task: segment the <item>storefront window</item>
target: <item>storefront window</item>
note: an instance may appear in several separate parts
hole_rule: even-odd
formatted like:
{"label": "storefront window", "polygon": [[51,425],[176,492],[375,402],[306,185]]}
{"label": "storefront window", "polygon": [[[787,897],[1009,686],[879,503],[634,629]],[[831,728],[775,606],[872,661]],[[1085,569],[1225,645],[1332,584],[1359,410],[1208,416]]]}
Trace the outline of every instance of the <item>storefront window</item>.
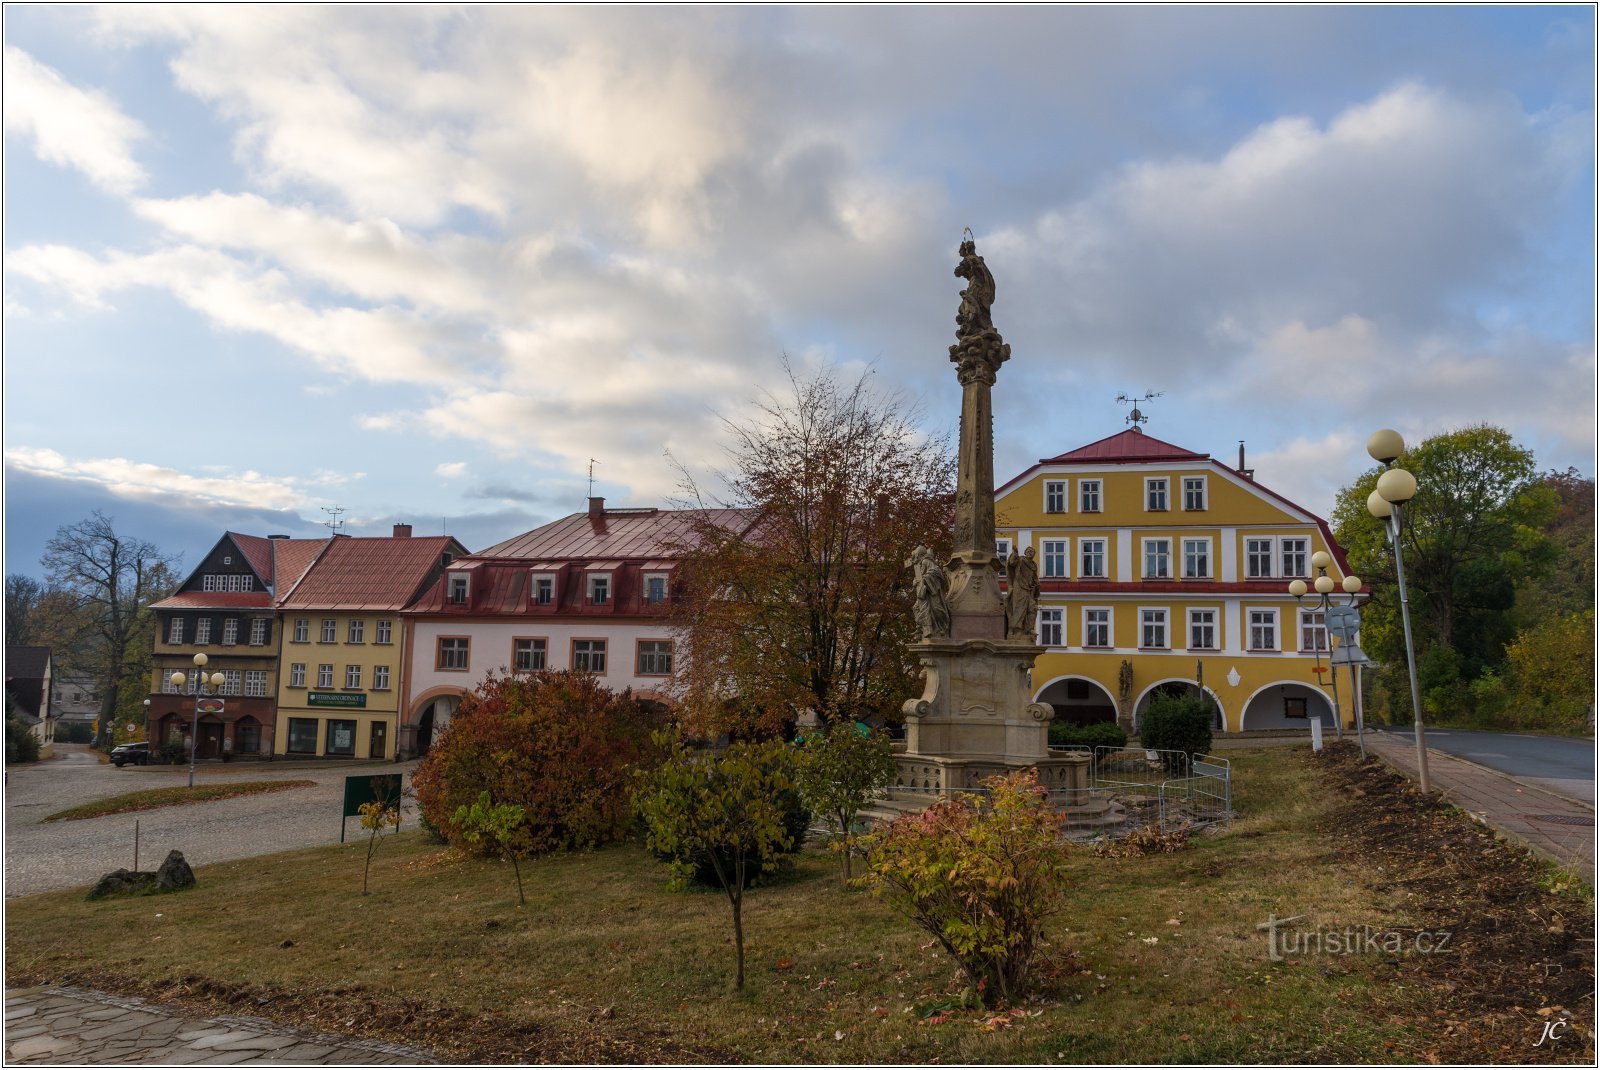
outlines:
{"label": "storefront window", "polygon": [[355,744],[356,722],[349,720],[329,720],[328,732],[327,754],[353,755]]}
{"label": "storefront window", "polygon": [[289,752],[314,754],[316,752],[319,722],[314,719],[289,718],[289,732],[287,748]]}

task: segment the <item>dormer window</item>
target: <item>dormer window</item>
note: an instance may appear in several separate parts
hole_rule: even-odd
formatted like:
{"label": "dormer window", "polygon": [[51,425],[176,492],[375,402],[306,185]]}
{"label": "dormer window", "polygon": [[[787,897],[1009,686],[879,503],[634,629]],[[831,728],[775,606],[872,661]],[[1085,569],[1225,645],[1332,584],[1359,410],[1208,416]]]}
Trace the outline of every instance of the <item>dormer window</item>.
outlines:
{"label": "dormer window", "polygon": [[588,599],[592,605],[603,605],[609,602],[611,578],[609,573],[590,573],[588,577]]}
{"label": "dormer window", "polygon": [[466,604],[468,597],[468,591],[469,577],[464,573],[453,573],[449,575],[448,598],[449,602],[453,604]]}
{"label": "dormer window", "polygon": [[644,577],[645,600],[648,605],[659,605],[665,603],[667,596],[667,577],[663,574],[649,574]]}
{"label": "dormer window", "polygon": [[554,598],[554,577],[543,576],[534,578],[533,587],[533,601],[535,605],[546,606],[553,604]]}

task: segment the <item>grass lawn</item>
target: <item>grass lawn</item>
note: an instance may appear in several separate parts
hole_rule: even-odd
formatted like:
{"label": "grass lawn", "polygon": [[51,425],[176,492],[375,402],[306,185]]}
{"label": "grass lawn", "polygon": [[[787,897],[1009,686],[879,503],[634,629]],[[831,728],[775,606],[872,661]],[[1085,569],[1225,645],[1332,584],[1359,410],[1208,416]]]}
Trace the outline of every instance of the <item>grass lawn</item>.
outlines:
{"label": "grass lawn", "polygon": [[[1299,1062],[1424,1061],[1444,1027],[1426,963],[1363,953],[1269,961],[1260,922],[1307,913],[1320,928],[1422,926],[1417,896],[1369,857],[1337,849],[1326,828],[1341,800],[1300,748],[1232,751],[1239,818],[1228,835],[1201,838],[1180,854],[1114,860],[1083,852],[1074,866],[1070,905],[1053,930],[1055,948],[1072,956],[1053,993],[996,1027],[977,1012],[960,1012],[938,1026],[922,1023],[910,1008],[960,990],[952,966],[913,926],[865,892],[843,888],[832,855],[808,850],[790,876],[746,895],[747,989],[733,994],[732,936],[726,901],[720,893],[668,893],[665,869],[635,843],[525,864],[528,908],[518,909],[510,865],[461,860],[409,831],[381,844],[373,864],[372,896],[360,896],[363,842],[201,867],[196,888],[171,896],[87,903],[77,891],[8,900],[6,914],[8,984],[68,981],[160,998],[184,998],[318,1027],[405,1039],[460,1060],[906,1063],[949,1062]],[[1484,1058],[1519,1059],[1519,1054],[1485,1050]]]}
{"label": "grass lawn", "polygon": [[169,787],[136,791],[98,800],[52,814],[42,820],[46,821],[75,820],[205,802],[316,785],[314,780],[293,779],[232,784],[200,784],[193,787]]}

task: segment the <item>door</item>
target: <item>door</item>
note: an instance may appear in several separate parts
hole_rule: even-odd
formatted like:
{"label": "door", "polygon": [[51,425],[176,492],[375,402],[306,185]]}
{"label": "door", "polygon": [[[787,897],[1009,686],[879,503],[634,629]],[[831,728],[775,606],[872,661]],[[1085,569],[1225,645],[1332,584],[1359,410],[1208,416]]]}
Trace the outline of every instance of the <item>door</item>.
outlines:
{"label": "door", "polygon": [[371,726],[369,757],[375,759],[381,759],[386,757],[386,723],[381,721],[374,721]]}

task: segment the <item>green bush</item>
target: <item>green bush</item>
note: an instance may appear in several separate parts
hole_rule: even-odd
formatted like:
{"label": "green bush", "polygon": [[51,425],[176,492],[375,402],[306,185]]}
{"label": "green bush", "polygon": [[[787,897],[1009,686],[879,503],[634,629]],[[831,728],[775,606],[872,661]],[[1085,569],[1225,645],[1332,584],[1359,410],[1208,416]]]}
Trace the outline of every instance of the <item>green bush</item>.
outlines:
{"label": "green bush", "polygon": [[843,720],[834,724],[826,733],[814,732],[803,738],[799,752],[797,779],[802,798],[808,808],[826,817],[837,829],[835,845],[841,854],[843,878],[851,878],[851,825],[859,811],[894,782],[895,768],[890,740],[884,733],[862,735],[853,721]]}
{"label": "green bush", "polygon": [[40,744],[29,725],[19,719],[8,717],[6,721],[6,745],[5,762],[9,764],[38,762],[40,754]]}
{"label": "green bush", "polygon": [[[1187,692],[1182,694],[1157,694],[1152,699],[1142,721],[1140,737],[1142,745],[1147,749],[1179,752],[1191,756],[1209,752],[1212,741],[1211,725],[1215,716],[1215,706],[1209,696]],[[1163,754],[1169,773],[1182,772],[1182,761],[1174,755]]]}
{"label": "green bush", "polygon": [[1121,748],[1127,745],[1128,735],[1116,722],[1099,722],[1086,725],[1080,725],[1054,720],[1049,724],[1049,744],[1053,747],[1081,746],[1091,748],[1102,746]]}

